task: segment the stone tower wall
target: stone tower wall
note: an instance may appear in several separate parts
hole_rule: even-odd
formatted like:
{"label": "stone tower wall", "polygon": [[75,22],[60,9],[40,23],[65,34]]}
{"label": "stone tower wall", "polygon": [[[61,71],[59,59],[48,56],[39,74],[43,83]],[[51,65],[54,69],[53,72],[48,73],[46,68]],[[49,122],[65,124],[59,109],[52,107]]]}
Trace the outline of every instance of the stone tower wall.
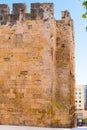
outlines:
{"label": "stone tower wall", "polygon": [[1,62],[0,66],[3,68],[0,72],[0,94],[1,92],[0,101],[0,107],[1,113],[0,124],[20,125],[41,126],[50,126],[51,124],[51,106],[52,86],[52,61],[51,63],[52,58],[50,44],[49,39],[46,39],[48,38],[50,33],[44,33],[43,22],[41,21],[26,21],[26,23],[21,24],[21,23],[14,26],[10,28],[8,25],[8,27],[2,26],[0,28],[1,32],[0,37],[1,43],[0,48],[1,54],[0,52],[2,62]]}
{"label": "stone tower wall", "polygon": [[[75,123],[74,121],[75,117],[74,94],[74,82],[75,84],[74,75],[74,48],[73,27],[73,23],[71,18],[69,12],[66,11],[62,12],[62,19],[57,21],[55,20],[54,16],[53,3],[32,3],[31,6],[31,13],[29,14],[25,11],[19,10],[19,5],[21,7],[25,7],[25,4],[15,4],[13,14],[3,15],[4,21],[1,21],[0,32],[0,68],[2,68],[0,71],[0,109],[1,113],[0,118],[0,124],[21,125],[39,126],[50,127],[73,127]],[[18,8],[15,13],[16,7]]]}
{"label": "stone tower wall", "polygon": [[[58,21],[56,21],[56,53],[55,59],[56,57],[56,65],[55,69],[56,75],[55,95],[55,106],[58,108],[56,112],[56,118],[59,122],[59,125],[65,126],[66,123],[69,127],[75,123],[75,102],[74,93],[75,81],[74,72],[75,74],[74,67],[75,69],[74,62],[74,45],[73,28],[73,22],[68,11],[64,11],[63,13],[62,11],[62,20]],[[60,115],[59,117],[57,116]]]}

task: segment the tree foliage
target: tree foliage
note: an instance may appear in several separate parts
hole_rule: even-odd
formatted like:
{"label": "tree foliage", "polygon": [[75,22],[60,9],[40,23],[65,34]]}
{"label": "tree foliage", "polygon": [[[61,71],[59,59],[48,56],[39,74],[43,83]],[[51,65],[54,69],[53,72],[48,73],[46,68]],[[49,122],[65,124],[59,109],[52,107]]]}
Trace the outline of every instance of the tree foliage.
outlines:
{"label": "tree foliage", "polygon": [[[82,18],[86,19],[87,17],[87,0],[86,0],[82,2],[82,6],[86,9],[85,10],[84,14],[82,14]],[[86,32],[87,30],[87,25],[86,27]]]}
{"label": "tree foliage", "polygon": [[85,12],[82,16],[82,18],[87,18],[87,1],[83,1],[85,2],[82,2],[83,7],[85,8]]}

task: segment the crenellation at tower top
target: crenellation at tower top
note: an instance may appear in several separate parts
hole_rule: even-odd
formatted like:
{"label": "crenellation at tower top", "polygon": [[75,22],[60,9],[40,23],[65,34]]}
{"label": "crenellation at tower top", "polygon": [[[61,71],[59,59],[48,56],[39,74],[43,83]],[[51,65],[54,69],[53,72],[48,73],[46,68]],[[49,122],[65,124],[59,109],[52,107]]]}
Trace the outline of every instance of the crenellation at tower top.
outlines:
{"label": "crenellation at tower top", "polygon": [[[6,24],[7,22],[7,21],[14,23],[20,18],[18,18],[19,16],[21,10],[21,14],[22,12],[24,18],[22,18],[26,20],[29,19],[33,20],[38,19],[42,19],[46,21],[49,20],[54,19],[54,4],[52,3],[31,3],[31,12],[29,13],[27,9],[27,5],[24,3],[14,3],[12,9],[12,14],[10,14],[10,9],[8,5],[6,4],[0,4],[0,16],[2,16],[2,18],[0,20],[1,25]],[[9,14],[10,20],[11,21],[9,21],[8,16]],[[6,16],[7,14],[7,18]]]}
{"label": "crenellation at tower top", "polygon": [[34,17],[35,16],[40,19],[44,19],[45,20],[50,18],[54,18],[54,7],[53,3],[32,3],[31,6],[31,13]]}
{"label": "crenellation at tower top", "polygon": [[8,5],[6,4],[0,4],[0,15],[6,15],[10,14],[10,9]]}
{"label": "crenellation at tower top", "polygon": [[66,11],[62,11],[62,19],[68,18],[72,19],[71,18],[69,11],[65,10]]}
{"label": "crenellation at tower top", "polygon": [[[45,21],[48,21],[56,19],[54,17],[54,4],[52,3],[31,3],[31,7],[30,14],[27,9],[27,5],[24,3],[14,3],[12,7],[12,12],[10,15],[10,9],[8,5],[6,4],[0,4],[0,24],[3,25],[7,24],[7,22],[12,23],[10,24],[15,24],[19,19],[20,11],[23,15],[23,20],[27,20],[28,19],[32,20],[41,19]],[[65,20],[67,24],[71,19],[70,13],[66,10],[67,11],[62,11],[62,20]]]}
{"label": "crenellation at tower top", "polygon": [[66,11],[62,11],[61,15],[62,13],[61,18],[63,20],[64,20],[66,25],[72,26],[72,19],[70,15],[69,11],[65,10]]}
{"label": "crenellation at tower top", "polygon": [[27,7],[25,3],[14,3],[13,5],[13,9],[12,13],[15,14],[20,14],[20,9],[24,15],[24,13],[29,13],[27,11]]}

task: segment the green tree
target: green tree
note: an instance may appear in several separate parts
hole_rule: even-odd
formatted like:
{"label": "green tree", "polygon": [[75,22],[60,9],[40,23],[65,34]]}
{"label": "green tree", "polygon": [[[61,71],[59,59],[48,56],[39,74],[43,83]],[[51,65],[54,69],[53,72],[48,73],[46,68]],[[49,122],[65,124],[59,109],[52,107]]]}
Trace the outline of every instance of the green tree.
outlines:
{"label": "green tree", "polygon": [[83,1],[85,2],[82,2],[83,7],[85,8],[85,12],[82,16],[83,18],[87,18],[87,1]]}
{"label": "green tree", "polygon": [[[83,15],[82,13],[82,18],[86,19],[87,17],[87,0],[83,1],[85,0],[83,0],[82,5],[85,9],[85,11]],[[86,32],[87,30],[87,25],[86,27]]]}

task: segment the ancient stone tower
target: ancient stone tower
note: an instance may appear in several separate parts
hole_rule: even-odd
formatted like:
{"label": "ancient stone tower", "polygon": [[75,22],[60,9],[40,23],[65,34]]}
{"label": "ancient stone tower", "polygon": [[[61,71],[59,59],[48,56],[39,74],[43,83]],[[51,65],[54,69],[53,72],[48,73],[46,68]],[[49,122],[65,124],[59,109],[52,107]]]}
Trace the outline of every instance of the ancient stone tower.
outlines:
{"label": "ancient stone tower", "polygon": [[73,127],[75,124],[75,114],[74,91],[74,85],[75,81],[74,76],[74,39],[73,26],[73,22],[68,11],[63,11],[61,20],[55,20],[54,15],[54,7],[53,3],[35,3],[31,4],[31,11],[30,15],[27,11],[26,5],[22,3],[23,4],[19,4],[15,3],[17,4],[13,4],[13,9],[12,14],[8,13],[10,12],[8,5],[2,4],[0,6],[0,124],[19,125],[39,126],[50,127]]}

